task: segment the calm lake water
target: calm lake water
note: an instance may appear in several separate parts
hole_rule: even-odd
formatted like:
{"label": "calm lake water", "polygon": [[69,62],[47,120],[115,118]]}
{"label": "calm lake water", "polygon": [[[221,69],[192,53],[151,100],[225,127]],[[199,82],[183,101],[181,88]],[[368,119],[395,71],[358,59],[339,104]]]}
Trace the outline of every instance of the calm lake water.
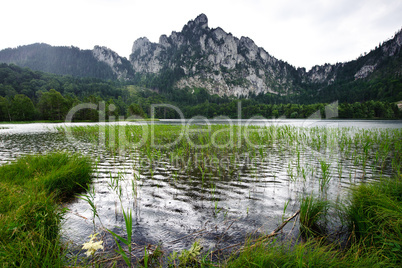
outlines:
{"label": "calm lake water", "polygon": [[[179,250],[190,247],[196,238],[200,240],[205,249],[218,249],[243,240],[248,235],[254,232],[271,232],[287,217],[293,214],[298,208],[300,195],[319,192],[317,180],[321,176],[319,159],[314,151],[304,150],[297,160],[293,153],[282,149],[275,145],[265,148],[263,156],[258,157],[245,154],[238,156],[227,155],[228,160],[237,156],[236,167],[222,166],[222,170],[202,175],[197,169],[185,165],[189,163],[172,163],[166,155],[162,155],[154,163],[144,162],[140,152],[134,150],[120,155],[114,155],[84,139],[71,143],[65,136],[53,129],[57,126],[80,125],[97,125],[93,123],[51,124],[38,124],[5,124],[0,126],[0,164],[5,164],[25,154],[36,153],[44,153],[63,150],[80,153],[91,156],[97,163],[93,184],[95,194],[94,199],[100,219],[95,219],[95,231],[101,233],[107,251],[115,247],[114,241],[104,228],[110,229],[119,234],[124,234],[122,209],[132,208],[134,223],[134,241],[143,252],[143,245],[160,243],[166,251]],[[366,129],[402,128],[402,121],[314,120],[230,120],[211,120],[207,122],[203,120],[186,120],[185,124],[234,124],[268,126],[275,125],[287,125],[305,127],[357,128]],[[370,180],[375,170],[369,166],[363,171],[359,165],[355,165],[355,155],[344,158],[329,157],[331,180],[329,184],[328,198],[333,200],[344,195],[351,184],[359,183],[363,180]],[[71,247],[78,250],[81,244],[89,240],[88,236],[94,232],[91,207],[84,201],[77,199],[66,205],[70,209],[63,224],[63,238],[71,243]],[[154,124],[180,124],[181,120],[160,120]],[[385,169],[383,176],[389,176],[390,171]],[[293,179],[303,173],[304,179]],[[193,161],[205,161],[196,158],[195,154]],[[297,166],[302,167],[303,171],[297,170]],[[284,229],[290,230],[291,225]]]}

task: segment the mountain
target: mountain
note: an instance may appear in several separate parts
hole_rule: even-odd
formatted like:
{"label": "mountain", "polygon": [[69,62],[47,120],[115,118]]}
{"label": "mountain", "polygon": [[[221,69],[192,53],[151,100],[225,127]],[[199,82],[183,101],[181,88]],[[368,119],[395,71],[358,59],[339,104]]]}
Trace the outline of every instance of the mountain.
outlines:
{"label": "mountain", "polygon": [[244,37],[238,38],[220,28],[212,29],[208,28],[208,18],[203,13],[193,21],[188,22],[183,28],[181,32],[173,32],[169,37],[162,35],[157,43],[151,43],[146,37],[135,40],[130,57],[130,61],[137,73],[162,75],[167,72],[173,72],[176,80],[174,86],[178,88],[206,88],[211,94],[226,95],[247,95],[252,92],[256,94],[269,92],[285,94],[300,90],[297,85],[302,73],[290,65],[272,56],[262,48],[258,47],[250,38]]}
{"label": "mountain", "polygon": [[15,48],[11,48],[0,51],[0,62],[7,63],[12,63],[22,67],[27,67],[33,70],[42,71],[62,75],[70,75],[78,77],[92,77],[104,79],[116,79],[133,77],[134,72],[130,64],[126,58],[121,57],[116,53],[105,47],[95,46],[93,50],[82,50],[76,47],[56,47],[40,43],[30,45],[22,46]]}
{"label": "mountain", "polygon": [[169,84],[175,88],[206,88],[210,94],[214,94],[232,96],[247,96],[251,94],[270,93],[282,95],[305,94],[313,89],[312,95],[325,92],[333,85],[344,85],[352,83],[357,80],[368,80],[377,78],[385,75],[401,79],[401,57],[402,31],[398,32],[393,39],[386,42],[366,55],[350,62],[315,66],[308,72],[303,68],[296,68],[289,64],[272,56],[262,48],[257,46],[249,37],[238,38],[220,28],[212,29],[208,27],[208,20],[205,14],[201,14],[194,20],[189,21],[183,28],[181,32],[172,32],[170,36],[162,35],[157,43],[152,43],[146,38],[140,38],[134,42],[130,59],[135,71],[154,80],[173,79]]}
{"label": "mountain", "polygon": [[220,28],[209,28],[207,15],[202,14],[185,24],[180,32],[172,32],[169,36],[161,35],[158,43],[151,42],[145,37],[139,38],[134,42],[129,60],[120,56],[115,52],[105,47],[95,46],[93,50],[81,50],[75,47],[54,47],[44,44],[36,44],[0,51],[0,62],[11,63],[36,70],[60,74],[66,74],[83,77],[95,77],[105,79],[122,79],[138,85],[150,88],[158,92],[173,95],[177,94],[178,88],[191,92],[202,88],[212,95],[240,97],[252,97],[266,94],[279,97],[288,96],[290,101],[301,103],[343,101],[348,102],[374,100],[398,101],[402,99],[402,31],[397,32],[393,38],[381,44],[368,53],[348,62],[315,66],[307,72],[305,68],[296,68],[284,61],[277,59],[262,48],[257,46],[252,39],[245,37],[238,38]]}

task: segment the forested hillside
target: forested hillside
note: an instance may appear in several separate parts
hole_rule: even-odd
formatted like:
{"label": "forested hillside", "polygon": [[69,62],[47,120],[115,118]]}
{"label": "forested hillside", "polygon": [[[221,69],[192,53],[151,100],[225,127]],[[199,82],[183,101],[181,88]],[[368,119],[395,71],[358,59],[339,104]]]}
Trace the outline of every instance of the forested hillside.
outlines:
{"label": "forested hillside", "polygon": [[22,67],[27,67],[31,69],[61,75],[71,75],[77,77],[89,77],[105,79],[116,79],[117,77],[111,68],[107,64],[96,59],[91,50],[82,50],[76,47],[55,47],[45,44],[36,43],[31,45],[21,46],[17,48],[11,48],[0,51],[0,62],[7,63],[12,63]]}
{"label": "forested hillside", "polygon": [[[107,81],[94,78],[78,78],[70,76],[62,76],[35,71],[26,68],[22,68],[15,65],[0,64],[0,121],[15,121],[40,119],[49,120],[63,120],[68,111],[75,105],[82,102],[92,102],[96,103],[101,100],[106,100],[111,102],[115,100],[124,103],[128,95],[127,91],[121,89],[118,81]],[[84,113],[76,119],[85,119],[96,120],[93,116]]]}
{"label": "forested hillside", "polygon": [[[64,120],[69,110],[76,105],[82,103],[91,103],[98,104],[103,100],[106,104],[107,117],[112,115],[116,117],[121,116],[127,117],[135,115],[145,118],[150,117],[150,109],[152,104],[172,104],[181,109],[185,117],[189,118],[199,115],[211,118],[218,116],[227,116],[231,118],[238,118],[238,102],[241,102],[242,119],[257,116],[268,118],[284,117],[289,118],[307,118],[319,109],[321,118],[325,118],[325,107],[327,103],[294,103],[291,96],[279,96],[275,94],[268,94],[252,95],[247,98],[221,97],[217,95],[210,95],[205,89],[197,88],[190,91],[178,89],[174,92],[159,92],[134,85],[128,81],[108,80],[109,81],[93,78],[79,78],[71,76],[63,76],[34,71],[14,65],[0,64],[0,121],[58,120]],[[402,116],[396,105],[387,101],[369,101],[347,103],[339,103],[339,118],[385,118],[394,119]],[[94,110],[86,109],[75,115],[74,120],[86,120],[97,121],[99,117],[98,112]],[[156,118],[179,118],[179,114],[170,108],[156,108]],[[109,104],[115,105],[116,109],[109,110]]]}

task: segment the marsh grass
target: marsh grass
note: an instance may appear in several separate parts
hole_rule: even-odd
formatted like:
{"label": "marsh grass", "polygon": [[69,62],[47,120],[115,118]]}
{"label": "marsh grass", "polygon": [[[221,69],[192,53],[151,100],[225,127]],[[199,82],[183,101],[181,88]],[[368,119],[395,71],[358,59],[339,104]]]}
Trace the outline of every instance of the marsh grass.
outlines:
{"label": "marsh grass", "polygon": [[[132,250],[132,237],[133,231],[132,216],[132,212],[129,208],[126,212],[122,207],[122,210],[126,227],[127,238],[125,238],[108,229],[107,230],[113,237],[118,247],[117,253],[121,255],[128,267],[131,267],[132,261],[132,254],[131,256]],[[126,252],[120,244],[119,241],[123,243],[127,246],[127,250]]]}
{"label": "marsh grass", "polygon": [[291,242],[284,242],[277,240],[271,240],[268,242],[255,244],[252,242],[248,243],[239,254],[233,254],[222,267],[392,267],[392,263],[382,257],[380,252],[368,252],[362,249],[361,245],[355,245],[347,250],[342,252],[337,245],[329,245],[322,239],[310,239],[303,243],[292,244]]}
{"label": "marsh grass", "polygon": [[349,222],[349,229],[353,235],[352,238],[357,242],[362,244],[367,248],[372,248],[383,249],[383,254],[391,260],[400,264],[402,263],[402,177],[396,177],[393,179],[384,179],[378,182],[371,184],[362,184],[352,189],[350,199],[350,204],[347,208],[347,214]]}
{"label": "marsh grass", "polygon": [[5,267],[13,266],[32,267],[48,267],[63,266],[64,253],[59,234],[60,222],[66,210],[60,207],[59,202],[72,197],[75,192],[82,190],[78,184],[84,184],[90,182],[92,172],[91,161],[87,158],[65,153],[55,153],[47,155],[35,155],[25,156],[10,164],[0,167],[0,187],[2,191],[0,198],[0,263]]}
{"label": "marsh grass", "polygon": [[[134,151],[139,154],[139,159],[145,159],[152,164],[146,165],[141,161],[135,168],[140,178],[153,180],[158,171],[154,164],[163,161],[170,163],[172,183],[181,183],[200,184],[203,191],[210,194],[211,206],[215,216],[219,213],[218,202],[220,200],[219,183],[237,179],[240,183],[242,172],[249,172],[255,181],[263,180],[259,171],[259,165],[271,157],[270,151],[275,150],[274,157],[280,158],[281,162],[288,171],[287,179],[289,183],[311,187],[302,193],[306,195],[300,201],[300,229],[306,241],[294,244],[276,241],[272,242],[246,245],[241,252],[232,256],[229,261],[220,265],[231,267],[308,266],[357,267],[396,266],[400,265],[401,229],[401,200],[400,165],[402,142],[402,129],[364,130],[352,128],[301,128],[286,126],[241,126],[216,125],[206,126],[176,126],[156,125],[150,126],[127,125],[123,126],[98,126],[59,128],[60,132],[69,132],[76,138],[90,141],[116,155]],[[387,183],[361,186],[351,191],[349,210],[342,206],[332,207],[327,199],[335,196],[338,200],[339,194],[329,192],[334,183],[330,183],[332,178],[339,177],[338,190],[345,186],[341,184],[343,173],[348,175],[350,184],[364,182],[365,178],[388,177],[394,174],[394,184]],[[330,209],[335,210],[334,215],[340,215],[342,224],[347,224],[350,230],[348,247],[341,249],[338,244],[326,240],[326,224],[329,220],[327,213]],[[223,167],[217,160],[224,158],[231,160]],[[118,184],[111,180],[109,188],[116,190]],[[136,200],[137,188],[133,183],[133,195]],[[249,158],[257,159],[257,165],[248,161]],[[315,190],[320,194],[317,198],[310,193]],[[249,199],[251,192],[253,188],[248,191]],[[278,176],[273,172],[274,179]],[[120,190],[119,199],[122,202]]]}
{"label": "marsh grass", "polygon": [[312,195],[304,197],[300,201],[300,224],[301,234],[307,237],[313,235],[313,236],[317,235],[324,234],[327,220],[327,214],[329,203],[327,200],[323,200],[318,198]]}
{"label": "marsh grass", "polygon": [[320,191],[322,194],[326,194],[327,191],[329,186],[329,183],[331,179],[330,168],[330,164],[323,160],[319,160],[321,168],[321,172],[322,172],[320,177],[319,184]]}

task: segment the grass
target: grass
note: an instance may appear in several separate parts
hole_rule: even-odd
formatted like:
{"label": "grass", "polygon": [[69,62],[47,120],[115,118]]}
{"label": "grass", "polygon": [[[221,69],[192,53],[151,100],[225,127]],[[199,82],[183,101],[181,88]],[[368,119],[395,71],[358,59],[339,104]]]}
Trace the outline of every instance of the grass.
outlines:
{"label": "grass", "polygon": [[353,235],[353,239],[361,243],[367,248],[383,249],[383,255],[397,263],[402,264],[402,176],[393,180],[383,180],[374,184],[362,184],[354,188],[351,192],[351,197],[350,204],[347,209],[347,213],[349,221],[349,228]]}
{"label": "grass", "polygon": [[[348,220],[349,234],[349,244],[342,249],[339,245],[339,241],[329,243],[326,237],[314,238],[310,237],[306,242],[299,242],[295,244],[273,240],[263,243],[248,242],[241,251],[233,254],[226,262],[224,267],[354,267],[401,267],[402,261],[402,177],[385,179],[371,184],[362,184],[356,187],[352,188],[348,200],[350,204],[345,208]],[[319,216],[328,204],[309,196],[303,199],[301,203],[300,218],[301,225],[312,227],[316,222],[317,216]]]}
{"label": "grass", "polygon": [[275,240],[266,243],[254,244],[248,244],[240,254],[232,256],[222,267],[391,267],[391,263],[385,259],[381,258],[381,255],[362,251],[358,244],[346,251],[341,251],[334,245],[328,245],[322,240],[311,239],[306,242],[293,245],[289,242],[282,242]]}
{"label": "grass", "polygon": [[69,198],[76,192],[82,189],[79,184],[83,185],[91,181],[92,168],[91,161],[87,158],[65,153],[54,153],[46,155],[25,156],[10,164],[0,167],[0,188],[3,192],[0,196],[0,263],[5,267],[19,266],[24,267],[58,267],[63,266],[63,249],[59,239],[59,226],[65,210],[61,208],[60,202]]}
{"label": "grass", "polygon": [[325,232],[325,227],[327,219],[327,213],[329,202],[325,200],[321,200],[317,198],[312,195],[302,198],[300,205],[300,225],[301,233],[306,236],[315,235]]}

